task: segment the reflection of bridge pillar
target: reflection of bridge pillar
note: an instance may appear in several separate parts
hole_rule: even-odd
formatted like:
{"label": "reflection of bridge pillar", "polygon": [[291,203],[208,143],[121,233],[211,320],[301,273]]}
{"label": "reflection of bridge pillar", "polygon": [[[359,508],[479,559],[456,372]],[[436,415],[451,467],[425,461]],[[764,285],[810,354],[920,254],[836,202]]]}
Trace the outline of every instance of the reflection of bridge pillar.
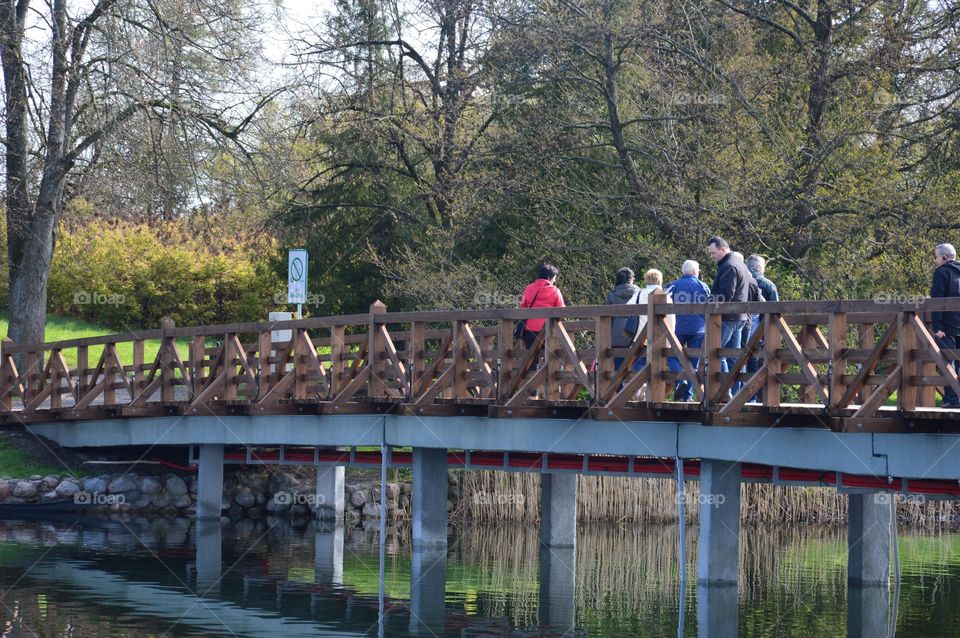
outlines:
{"label": "reflection of bridge pillar", "polygon": [[199,446],[199,459],[196,519],[220,519],[222,506],[224,454],[224,445],[203,444]]}
{"label": "reflection of bridge pillar", "polygon": [[321,525],[317,527],[315,538],[315,582],[319,584],[342,585],[343,581],[343,564],[344,530],[343,526],[339,524],[328,526]]}
{"label": "reflection of bridge pillar", "polygon": [[738,579],[740,488],[741,467],[739,463],[703,459],[701,463],[698,556],[698,583],[706,585],[736,585]]}
{"label": "reflection of bridge pillar", "polygon": [[316,493],[317,513],[318,521],[343,522],[345,500],[344,493],[344,480],[345,470],[344,466],[333,466],[328,465],[317,467]]}
{"label": "reflection of bridge pillar", "polygon": [[541,475],[541,509],[540,542],[542,547],[561,548],[573,548],[576,544],[577,508],[576,504],[577,486],[577,475],[572,473],[557,474],[545,473]]}
{"label": "reflection of bridge pillar", "polygon": [[848,583],[853,586],[889,588],[890,561],[889,557],[891,538],[890,532],[893,497],[886,493],[850,493],[848,497],[848,511],[849,515],[848,530]]}
{"label": "reflection of bridge pillar", "polygon": [[860,587],[856,586],[851,586],[848,591],[847,632],[848,638],[870,638],[888,635],[889,595],[889,587],[881,586]]}
{"label": "reflection of bridge pillar", "polygon": [[446,449],[422,448],[413,448],[412,471],[413,475],[412,514],[412,539],[414,547],[426,547],[445,548],[447,544],[447,527],[448,467]]}
{"label": "reflection of bridge pillar", "polygon": [[415,547],[412,552],[410,599],[410,615],[409,628],[412,635],[436,636],[443,633],[445,614],[445,587],[446,549],[438,547]]}
{"label": "reflection of bridge pillar", "polygon": [[575,600],[574,595],[576,566],[575,562],[576,554],[575,548],[551,548],[541,547],[539,554],[540,561],[539,570],[539,620],[541,625],[546,625],[564,632],[572,632],[575,627]]}
{"label": "reflection of bridge pillar", "polygon": [[736,638],[738,634],[738,592],[736,584],[725,584],[721,585],[698,585],[697,592],[697,618],[698,636],[702,638]]}
{"label": "reflection of bridge pillar", "polygon": [[195,525],[196,567],[197,594],[202,596],[208,593],[219,594],[220,586],[222,559],[222,540],[221,523],[219,517],[215,519],[209,518],[198,518]]}

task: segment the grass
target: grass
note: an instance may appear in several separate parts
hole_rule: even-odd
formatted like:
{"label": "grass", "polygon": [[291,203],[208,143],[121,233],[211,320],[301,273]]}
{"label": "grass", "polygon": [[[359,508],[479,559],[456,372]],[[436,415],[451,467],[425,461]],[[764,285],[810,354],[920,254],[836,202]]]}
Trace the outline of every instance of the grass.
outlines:
{"label": "grass", "polygon": [[[122,331],[75,319],[54,315],[48,315],[45,331],[45,342],[51,342],[114,334],[122,334]],[[121,361],[125,364],[130,364],[133,360],[133,341],[121,341],[116,344]],[[144,360],[151,363],[159,350],[161,340],[153,339],[144,342]],[[90,366],[95,366],[102,353],[103,346],[90,346],[88,353],[88,361]],[[71,368],[77,364],[77,352],[75,347],[63,350],[64,357]],[[177,339],[177,348],[182,357],[186,357],[189,351],[189,339]],[[9,322],[9,315],[3,312],[0,316],[0,334],[6,334]]]}
{"label": "grass", "polygon": [[[26,455],[23,450],[13,446],[4,438],[0,438],[0,476],[7,477],[25,478],[34,475],[46,476],[52,474],[63,476],[68,471],[64,468],[51,466],[37,462]],[[76,470],[70,470],[70,474],[77,474]]]}

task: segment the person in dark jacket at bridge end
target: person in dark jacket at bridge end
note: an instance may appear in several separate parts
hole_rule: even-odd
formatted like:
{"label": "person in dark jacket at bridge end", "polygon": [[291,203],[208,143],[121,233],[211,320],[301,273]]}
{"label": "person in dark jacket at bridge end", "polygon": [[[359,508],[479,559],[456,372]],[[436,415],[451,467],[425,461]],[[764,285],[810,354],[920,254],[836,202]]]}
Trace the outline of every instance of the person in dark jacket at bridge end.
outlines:
{"label": "person in dark jacket at bridge end", "polygon": [[[732,253],[728,242],[722,237],[714,236],[707,241],[707,252],[717,265],[717,272],[712,286],[709,301],[722,302],[744,302],[748,301],[751,276],[743,260]],[[721,325],[721,349],[740,349],[742,345],[742,331],[749,318],[746,313],[723,314]],[[728,373],[731,364],[737,362],[735,357],[723,357],[721,361],[721,372]]]}
{"label": "person in dark jacket at bridge end", "polygon": [[[710,287],[699,279],[699,262],[687,259],[682,265],[682,277],[666,285],[665,291],[672,297],[673,303],[705,303],[711,292]],[[676,314],[675,333],[681,346],[697,349],[702,347],[705,331],[705,323],[703,314],[694,314],[688,315]],[[674,399],[680,401],[691,401],[693,397],[693,388],[687,381],[678,380],[675,387]],[[669,370],[680,373],[682,369],[678,358],[671,356],[668,360]],[[692,368],[698,369],[699,357],[690,357]]]}
{"label": "person in dark jacket at bridge end", "polygon": [[[520,308],[564,307],[565,303],[560,289],[555,284],[559,271],[555,266],[547,264],[540,267],[538,274],[538,278],[525,287],[521,299]],[[544,328],[545,318],[532,318],[525,321],[522,339],[527,349],[531,348],[536,339],[539,332]]]}
{"label": "person in dark jacket at bridge end", "polygon": [[[960,264],[957,260],[957,253],[953,245],[944,243],[937,246],[935,250],[935,259],[938,266],[934,274],[930,294],[931,298],[960,297]],[[956,349],[960,343],[960,312],[956,311],[932,312],[932,330],[939,346],[946,349]],[[942,408],[960,408],[960,399],[948,383],[944,388]],[[958,370],[958,361],[949,359],[949,364],[953,366],[954,370]]]}
{"label": "person in dark jacket at bridge end", "polygon": [[[628,304],[637,304],[641,289],[634,282],[635,275],[633,270],[628,267],[624,267],[617,271],[613,290],[607,295],[606,303],[615,305]],[[611,347],[616,348],[625,348],[631,346],[636,339],[636,335],[630,335],[626,333],[626,325],[629,317],[617,317],[612,320],[611,333]],[[614,357],[614,366],[617,371],[622,364],[624,357]],[[634,370],[640,370],[640,359],[634,363]]]}

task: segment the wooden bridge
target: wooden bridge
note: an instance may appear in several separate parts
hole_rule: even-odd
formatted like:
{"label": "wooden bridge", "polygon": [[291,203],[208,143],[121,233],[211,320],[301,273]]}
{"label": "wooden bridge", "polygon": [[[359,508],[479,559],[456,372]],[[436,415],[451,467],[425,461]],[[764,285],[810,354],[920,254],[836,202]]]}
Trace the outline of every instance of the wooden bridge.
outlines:
{"label": "wooden bridge", "polygon": [[[382,413],[428,416],[546,417],[697,422],[707,425],[786,426],[862,432],[956,432],[960,426],[960,412],[936,408],[938,389],[949,385],[960,394],[960,382],[947,361],[960,358],[959,352],[940,350],[924,320],[931,310],[960,310],[960,299],[925,300],[915,304],[889,304],[863,300],[717,304],[674,304],[654,293],[646,306],[587,306],[560,308],[411,312],[390,312],[378,301],[367,314],[199,327],[177,327],[167,320],[161,329],[41,344],[2,343],[0,370],[0,419],[7,423],[41,423],[141,416],[331,414]],[[761,313],[760,327],[740,351],[720,348],[722,315]],[[703,314],[707,328],[703,348],[682,347],[667,316]],[[612,319],[646,314],[646,328],[630,348],[612,347]],[[512,337],[517,320],[546,317],[545,326],[530,351]],[[688,403],[669,401],[676,381],[690,383],[697,399]],[[144,358],[148,340],[161,342],[155,358]],[[720,371],[723,357],[737,358],[728,374]],[[745,372],[750,357],[759,362],[757,372]],[[669,358],[679,363],[680,372],[670,372]],[[646,361],[639,371],[632,370],[637,360]],[[618,371],[613,359],[625,358]],[[643,386],[646,399],[636,400]]]}

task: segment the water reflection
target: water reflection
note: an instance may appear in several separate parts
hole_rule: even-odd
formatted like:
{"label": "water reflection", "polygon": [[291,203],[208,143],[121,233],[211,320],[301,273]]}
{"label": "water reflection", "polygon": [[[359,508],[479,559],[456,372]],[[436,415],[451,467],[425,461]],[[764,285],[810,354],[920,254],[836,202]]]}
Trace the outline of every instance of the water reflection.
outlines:
{"label": "water reflection", "polygon": [[[246,521],[224,527],[180,519],[92,521],[0,523],[0,623],[1,635],[61,635],[68,623],[77,635],[192,635],[375,636],[381,631],[387,636],[685,636],[843,636],[879,636],[889,635],[890,590],[877,588],[846,591],[845,530],[807,527],[772,531],[743,528],[740,587],[698,587],[680,582],[676,528],[667,526],[582,531],[576,550],[540,550],[536,528],[469,527],[451,536],[448,551],[410,551],[408,530],[388,529],[383,581],[379,578],[378,531]],[[902,538],[903,577],[897,636],[948,636],[960,621],[960,537],[945,534]],[[379,612],[382,581],[384,615]],[[682,610],[686,625],[677,629]]]}

